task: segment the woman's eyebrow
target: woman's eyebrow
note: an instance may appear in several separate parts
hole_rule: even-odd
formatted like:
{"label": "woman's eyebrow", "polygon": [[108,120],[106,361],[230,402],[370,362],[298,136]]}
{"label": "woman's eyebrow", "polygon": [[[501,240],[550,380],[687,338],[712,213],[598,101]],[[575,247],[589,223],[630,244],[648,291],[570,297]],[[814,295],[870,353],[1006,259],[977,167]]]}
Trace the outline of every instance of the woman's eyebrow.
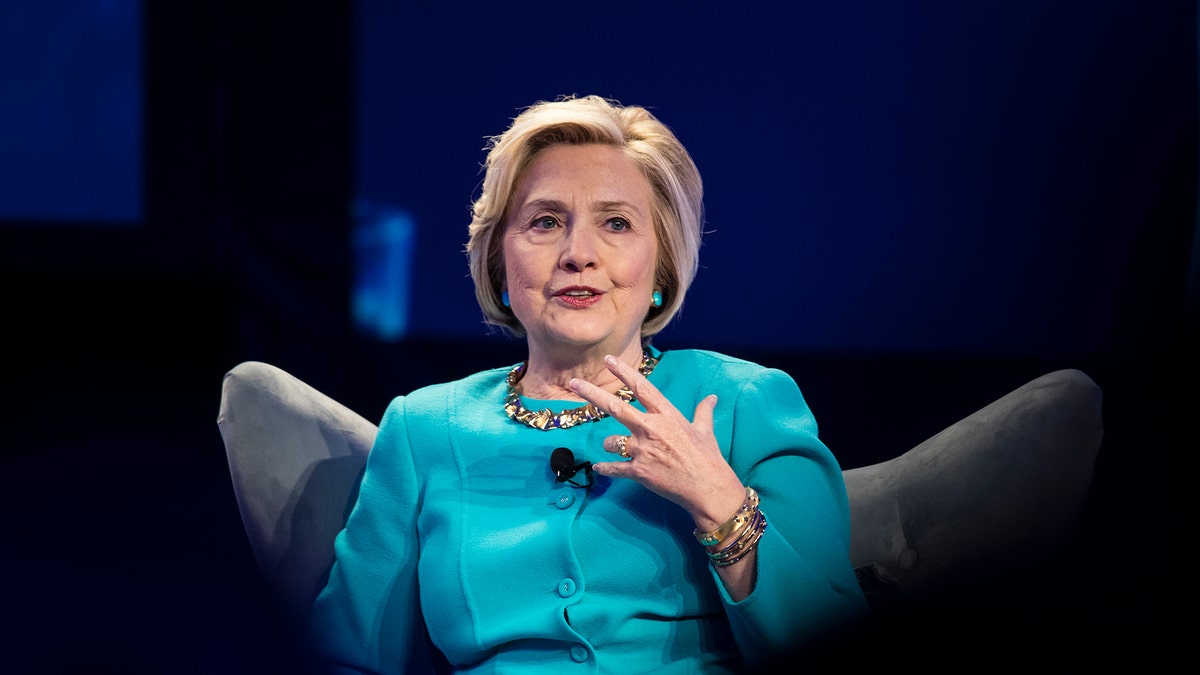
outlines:
{"label": "woman's eyebrow", "polygon": [[560,212],[567,210],[565,203],[559,200],[551,199],[536,199],[520,205],[519,210],[524,211],[529,209],[540,210],[546,210]]}
{"label": "woman's eyebrow", "polygon": [[[546,198],[548,199],[535,199],[519,205],[519,212],[530,210],[547,210],[557,212],[568,211],[566,204],[560,200]],[[598,211],[630,210],[641,215],[641,211],[634,203],[622,200],[602,200],[594,202],[590,205],[591,210]]]}
{"label": "woman's eyebrow", "polygon": [[630,210],[640,215],[641,211],[634,203],[620,200],[614,200],[612,201],[601,201],[593,203],[592,208],[597,211]]}

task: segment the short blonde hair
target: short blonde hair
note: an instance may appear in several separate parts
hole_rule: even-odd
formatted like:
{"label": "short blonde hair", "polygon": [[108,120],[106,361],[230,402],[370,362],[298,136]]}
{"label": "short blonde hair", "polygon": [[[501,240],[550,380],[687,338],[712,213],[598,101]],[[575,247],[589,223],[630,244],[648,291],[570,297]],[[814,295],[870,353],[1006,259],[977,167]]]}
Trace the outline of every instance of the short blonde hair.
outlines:
{"label": "short blonde hair", "polygon": [[539,152],[552,145],[604,144],[619,147],[638,166],[650,184],[652,196],[651,210],[659,249],[654,282],[663,297],[662,307],[650,311],[640,330],[644,340],[661,331],[678,312],[698,268],[703,222],[702,181],[694,161],[672,131],[642,106],[624,106],[596,95],[538,102],[522,111],[503,134],[490,138],[481,193],[474,202],[466,250],[477,299],[487,324],[503,327],[516,336],[524,335],[524,329],[510,310],[501,303],[501,290],[505,276],[502,240],[509,203],[521,174]]}

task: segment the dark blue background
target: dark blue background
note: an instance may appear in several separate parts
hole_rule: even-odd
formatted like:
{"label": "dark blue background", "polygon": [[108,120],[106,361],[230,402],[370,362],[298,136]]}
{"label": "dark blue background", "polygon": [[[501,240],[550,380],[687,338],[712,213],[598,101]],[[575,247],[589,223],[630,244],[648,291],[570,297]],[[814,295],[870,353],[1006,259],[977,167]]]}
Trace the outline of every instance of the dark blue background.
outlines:
{"label": "dark blue background", "polygon": [[1196,113],[1193,25],[1168,3],[1154,12],[1131,2],[801,3],[704,8],[693,3],[621,3],[571,10],[558,3],[528,3],[522,12],[498,4],[464,17],[457,7],[361,2],[355,184],[361,197],[410,210],[417,224],[416,289],[409,325],[416,334],[476,337],[481,331],[461,251],[485,135],[500,133],[520,107],[561,94],[598,94],[651,107],[689,146],[707,183],[707,236],[702,270],[679,322],[659,340],[664,345],[884,352],[1065,352],[1110,350],[1162,342],[1180,297],[1192,228]]}
{"label": "dark blue background", "polygon": [[[97,167],[116,210],[82,197],[67,172],[33,190],[0,189],[0,263],[8,367],[0,507],[7,533],[0,550],[18,628],[1,646],[17,666],[49,672],[296,672],[295,653],[263,594],[240,521],[215,420],[223,372],[244,359],[274,362],[374,420],[395,393],[521,359],[521,345],[487,334],[474,305],[462,247],[485,144],[525,104],[567,93],[594,93],[652,107],[690,147],[706,179],[709,234],[696,283],[681,318],[658,339],[660,347],[708,347],[783,368],[795,376],[821,424],[822,435],[846,468],[891,458],[1037,375],[1067,366],[1086,370],[1104,390],[1105,437],[1083,521],[1058,558],[1014,581],[989,580],[944,611],[914,619],[878,652],[912,639],[904,654],[945,653],[948,644],[1050,663],[1106,663],[1133,656],[1150,668],[1170,655],[1165,606],[1191,603],[1177,555],[1180,485],[1196,403],[1197,8],[1194,2],[956,2],[739,3],[448,5],[370,2],[299,5],[181,0],[169,3],[83,3],[89,9],[142,7],[117,34],[138,36],[136,48],[93,52],[95,73],[119,73],[112,87],[68,71],[53,91],[76,93],[77,106],[41,111],[0,103],[0,140],[25,139],[29,119],[81,120],[63,166]],[[393,343],[373,339],[351,321],[356,216],[362,206],[405,209],[416,223],[407,336]],[[61,55],[29,19],[3,25],[8,61],[0,76]],[[135,138],[114,152],[115,135],[95,134],[102,93],[141,91],[123,117]],[[74,30],[98,44],[112,35],[94,21]],[[0,161],[0,178],[42,175]],[[40,217],[23,199],[51,194]],[[141,54],[136,83],[120,67]]]}
{"label": "dark blue background", "polygon": [[43,3],[32,0],[8,0],[0,6],[0,89],[4,99],[0,109],[0,219],[26,219],[34,221],[80,221],[121,226],[137,224],[143,217],[142,150],[143,91],[141,2],[137,0],[74,0],[68,3]]}

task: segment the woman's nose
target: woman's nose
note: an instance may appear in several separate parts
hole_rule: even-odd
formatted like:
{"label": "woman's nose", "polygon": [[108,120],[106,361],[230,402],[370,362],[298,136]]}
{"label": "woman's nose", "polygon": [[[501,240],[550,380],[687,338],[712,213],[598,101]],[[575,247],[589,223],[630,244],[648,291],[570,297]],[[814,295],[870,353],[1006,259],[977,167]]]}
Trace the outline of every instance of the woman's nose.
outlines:
{"label": "woman's nose", "polygon": [[560,263],[563,267],[572,271],[581,271],[589,267],[594,267],[598,261],[595,234],[590,228],[573,225],[568,227],[563,240],[563,248]]}

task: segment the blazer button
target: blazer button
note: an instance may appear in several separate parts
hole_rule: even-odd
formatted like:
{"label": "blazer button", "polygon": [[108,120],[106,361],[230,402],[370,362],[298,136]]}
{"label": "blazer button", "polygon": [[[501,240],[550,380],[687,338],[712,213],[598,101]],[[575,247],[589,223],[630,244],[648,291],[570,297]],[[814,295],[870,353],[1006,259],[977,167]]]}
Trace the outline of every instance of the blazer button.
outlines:
{"label": "blazer button", "polygon": [[558,585],[558,593],[561,597],[566,598],[572,596],[576,590],[576,584],[572,578],[563,578]]}
{"label": "blazer button", "polygon": [[556,507],[559,509],[567,509],[572,505],[575,499],[574,495],[569,492],[562,492],[559,496],[556,502]]}
{"label": "blazer button", "polygon": [[570,653],[571,658],[576,662],[580,662],[581,663],[587,660],[588,656],[588,652],[587,648],[581,645],[576,645],[571,648]]}

